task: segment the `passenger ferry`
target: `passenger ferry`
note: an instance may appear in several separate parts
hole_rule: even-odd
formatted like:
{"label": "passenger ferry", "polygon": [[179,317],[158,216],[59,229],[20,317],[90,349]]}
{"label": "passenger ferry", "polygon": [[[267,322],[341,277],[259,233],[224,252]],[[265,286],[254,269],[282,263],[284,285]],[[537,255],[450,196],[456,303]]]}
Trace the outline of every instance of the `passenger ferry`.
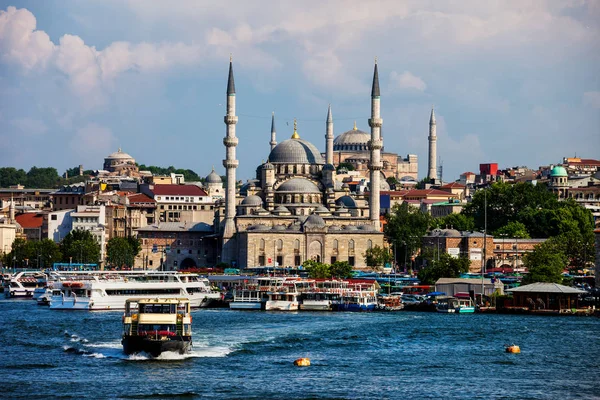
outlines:
{"label": "passenger ferry", "polygon": [[212,301],[218,301],[222,298],[220,292],[212,290],[207,279],[195,274],[172,272],[142,271],[123,272],[107,271],[85,271],[80,273],[74,272],[62,273],[60,280],[54,283],[54,288],[61,292],[54,292],[50,302],[50,309],[63,310],[122,310],[125,306],[125,299],[141,299],[150,297],[157,297],[162,299],[188,297],[192,308],[208,306]]}
{"label": "passenger ferry", "polygon": [[191,327],[192,321],[190,300],[181,298],[162,299],[156,298],[150,299],[126,299],[125,304],[125,312],[123,316],[123,331],[122,342],[124,354],[129,355],[143,352],[157,358],[161,353],[169,351],[183,354],[191,351],[192,345],[192,332]]}
{"label": "passenger ferry", "polygon": [[236,288],[235,287],[233,300],[229,305],[229,309],[244,310],[265,310],[268,297],[268,293],[278,287],[282,286],[285,278],[279,277],[264,277],[251,280]]}
{"label": "passenger ferry", "polygon": [[300,308],[301,310],[318,311],[331,311],[333,307],[341,302],[342,294],[348,290],[348,281],[330,280],[325,280],[327,281],[316,282],[312,288],[309,288],[302,293]]}
{"label": "passenger ferry", "polygon": [[293,279],[286,279],[282,285],[274,288],[267,293],[268,298],[265,304],[265,310],[270,311],[298,311],[301,300],[301,291],[304,290],[311,285],[311,281],[305,281]]}
{"label": "passenger ferry", "polygon": [[36,289],[38,288],[42,289],[46,287],[47,281],[47,275],[40,271],[21,271],[7,278],[4,282],[4,293],[6,298],[32,298]]}
{"label": "passenger ferry", "polygon": [[378,285],[374,284],[353,284],[342,296],[341,302],[332,306],[332,310],[337,311],[372,311],[376,310],[378,306],[377,297]]}

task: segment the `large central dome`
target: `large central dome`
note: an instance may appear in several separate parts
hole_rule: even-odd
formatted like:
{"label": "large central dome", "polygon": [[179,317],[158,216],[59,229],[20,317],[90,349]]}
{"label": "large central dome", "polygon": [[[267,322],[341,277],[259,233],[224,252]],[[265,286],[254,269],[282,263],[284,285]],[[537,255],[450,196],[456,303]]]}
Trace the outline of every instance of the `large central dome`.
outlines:
{"label": "large central dome", "polygon": [[354,129],[349,131],[345,132],[338,136],[334,140],[334,151],[368,151],[368,143],[372,136],[368,133],[357,129],[355,124]]}
{"label": "large central dome", "polygon": [[284,141],[278,144],[270,153],[268,161],[274,164],[324,164],[324,161],[319,151],[314,145],[307,141],[293,138]]}

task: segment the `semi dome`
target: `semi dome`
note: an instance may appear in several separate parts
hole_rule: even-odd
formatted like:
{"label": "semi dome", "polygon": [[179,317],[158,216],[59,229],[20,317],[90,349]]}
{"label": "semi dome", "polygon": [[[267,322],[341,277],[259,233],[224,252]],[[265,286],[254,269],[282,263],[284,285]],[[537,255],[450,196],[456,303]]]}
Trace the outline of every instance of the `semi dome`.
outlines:
{"label": "semi dome", "polygon": [[281,185],[276,191],[279,193],[320,193],[319,188],[312,182],[308,180],[301,178],[292,178]]}
{"label": "semi dome", "polygon": [[318,149],[314,145],[307,141],[300,139],[288,139],[278,144],[271,152],[268,159],[270,163],[277,164],[324,164],[324,161]]}
{"label": "semi dome", "polygon": [[255,195],[252,195],[245,198],[244,199],[241,204],[243,205],[252,206],[262,206],[263,202],[261,198],[259,196]]}
{"label": "semi dome", "polygon": [[551,171],[550,176],[553,177],[569,177],[565,168],[561,166],[555,166]]}
{"label": "semi dome", "polygon": [[316,214],[311,214],[305,221],[303,225],[304,225],[305,228],[323,228],[326,226],[325,222],[322,217]]}
{"label": "semi dome", "polygon": [[334,151],[368,151],[368,143],[372,136],[368,133],[357,129],[355,124],[353,129],[349,131],[343,133],[338,136],[334,139]]}
{"label": "semi dome", "polygon": [[205,179],[205,182],[208,184],[222,184],[222,180],[220,176],[215,172],[214,167],[212,171]]}
{"label": "semi dome", "polygon": [[346,195],[341,197],[336,200],[335,204],[339,206],[342,205],[348,208],[356,208],[357,204],[355,200],[351,197]]}

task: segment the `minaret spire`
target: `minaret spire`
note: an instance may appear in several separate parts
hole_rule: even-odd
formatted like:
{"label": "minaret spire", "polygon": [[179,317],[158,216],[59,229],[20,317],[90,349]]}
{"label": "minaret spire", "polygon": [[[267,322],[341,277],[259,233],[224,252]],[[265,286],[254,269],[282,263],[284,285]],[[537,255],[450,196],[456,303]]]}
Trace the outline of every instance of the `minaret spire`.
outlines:
{"label": "minaret spire", "polygon": [[433,106],[432,107],[429,125],[429,137],[428,135],[429,146],[428,173],[427,178],[430,180],[437,180],[437,144],[436,127],[436,123],[435,114]]}
{"label": "minaret spire", "polygon": [[227,112],[224,121],[226,125],[226,135],[223,142],[226,148],[226,158],[223,162],[223,165],[226,169],[227,182],[226,187],[225,215],[222,233],[223,237],[223,241],[221,258],[223,262],[228,263],[235,260],[235,241],[232,240],[236,232],[234,217],[235,217],[236,189],[236,170],[239,164],[236,158],[236,147],[238,143],[238,139],[236,136],[236,124],[239,118],[235,115],[236,107],[236,100],[232,61],[231,55],[230,57],[229,72],[227,88]]}
{"label": "minaret spire", "polygon": [[326,164],[333,164],[333,142],[334,138],[333,129],[333,120],[332,115],[331,106],[329,103],[326,124],[326,136],[325,134],[326,142]]}
{"label": "minaret spire", "polygon": [[277,144],[276,137],[275,121],[274,116],[274,112],[272,112],[272,116],[271,133],[271,138],[270,145],[271,151],[275,148]]}
{"label": "minaret spire", "polygon": [[370,155],[370,161],[369,165],[370,173],[370,188],[369,209],[370,220],[373,225],[380,229],[380,184],[382,164],[381,159],[381,150],[383,146],[383,142],[381,138],[381,127],[383,122],[380,116],[380,91],[378,74],[377,59],[375,61],[371,99],[371,117],[368,122],[371,129],[371,139],[369,143]]}

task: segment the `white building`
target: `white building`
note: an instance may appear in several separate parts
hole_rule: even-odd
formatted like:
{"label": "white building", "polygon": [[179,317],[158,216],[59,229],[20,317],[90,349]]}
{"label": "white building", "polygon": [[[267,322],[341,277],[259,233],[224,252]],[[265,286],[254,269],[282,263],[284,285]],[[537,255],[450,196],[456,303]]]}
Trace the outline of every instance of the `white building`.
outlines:
{"label": "white building", "polygon": [[106,251],[106,227],[105,206],[77,206],[77,209],[71,213],[72,223],[72,230],[87,230],[95,237],[101,248],[101,260],[105,259]]}
{"label": "white building", "polygon": [[[50,239],[59,244],[61,241],[73,228],[72,214],[76,211],[72,209],[56,211],[48,213],[48,239]],[[86,206],[79,206],[82,207],[88,207]]]}

